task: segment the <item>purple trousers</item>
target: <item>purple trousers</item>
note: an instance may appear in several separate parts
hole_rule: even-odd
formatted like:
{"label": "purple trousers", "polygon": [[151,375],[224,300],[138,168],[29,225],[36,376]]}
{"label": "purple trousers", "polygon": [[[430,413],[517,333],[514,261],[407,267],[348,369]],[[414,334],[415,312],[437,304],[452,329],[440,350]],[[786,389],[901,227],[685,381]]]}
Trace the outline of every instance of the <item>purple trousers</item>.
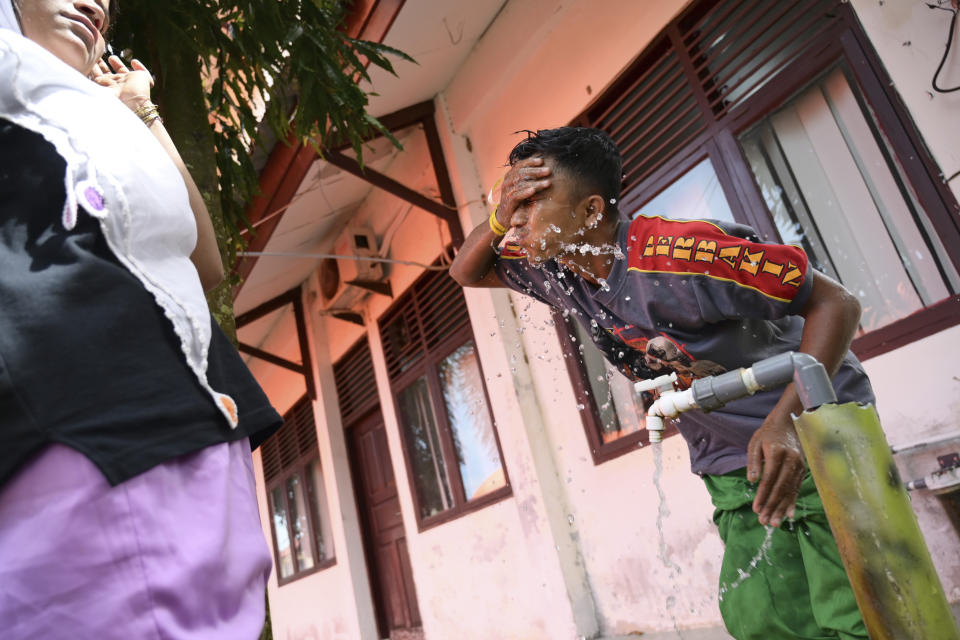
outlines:
{"label": "purple trousers", "polygon": [[264,593],[272,562],[260,524],[248,440],[217,445],[163,464],[112,488],[96,467],[82,454],[62,445],[50,445],[0,488],[0,636],[6,640],[256,640],[264,622]]}

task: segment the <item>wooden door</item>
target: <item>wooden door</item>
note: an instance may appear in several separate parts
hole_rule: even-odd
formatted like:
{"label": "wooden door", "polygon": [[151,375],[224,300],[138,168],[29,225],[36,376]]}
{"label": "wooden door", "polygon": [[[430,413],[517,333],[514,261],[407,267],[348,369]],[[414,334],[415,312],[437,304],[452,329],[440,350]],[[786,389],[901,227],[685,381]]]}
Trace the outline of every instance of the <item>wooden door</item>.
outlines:
{"label": "wooden door", "polygon": [[351,465],[359,511],[362,519],[364,545],[381,637],[397,636],[396,631],[418,629],[421,624],[395,479],[389,453],[384,425],[380,413],[376,410],[347,430]]}

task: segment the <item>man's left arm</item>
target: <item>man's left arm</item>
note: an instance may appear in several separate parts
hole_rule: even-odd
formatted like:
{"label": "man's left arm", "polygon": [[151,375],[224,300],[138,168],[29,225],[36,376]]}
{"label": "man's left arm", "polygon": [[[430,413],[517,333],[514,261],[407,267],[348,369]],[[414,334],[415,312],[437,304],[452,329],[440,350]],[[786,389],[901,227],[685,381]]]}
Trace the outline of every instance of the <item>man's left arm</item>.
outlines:
{"label": "man's left arm", "polygon": [[[753,436],[748,446],[747,478],[751,481],[760,481],[753,507],[763,525],[779,526],[785,517],[792,517],[800,485],[806,471],[805,459],[790,415],[802,413],[803,408],[792,382],[786,388],[780,399],[761,427]],[[798,350],[812,356],[822,363],[831,377],[836,373],[858,328],[861,310],[859,301],[841,285],[823,274],[811,269],[813,280],[811,293],[800,313],[805,322]]]}

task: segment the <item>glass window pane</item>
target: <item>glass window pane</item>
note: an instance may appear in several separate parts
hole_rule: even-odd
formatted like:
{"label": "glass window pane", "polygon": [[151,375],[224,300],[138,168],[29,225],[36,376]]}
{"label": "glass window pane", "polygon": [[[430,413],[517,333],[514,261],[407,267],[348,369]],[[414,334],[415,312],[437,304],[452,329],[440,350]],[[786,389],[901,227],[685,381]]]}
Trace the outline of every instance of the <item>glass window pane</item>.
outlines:
{"label": "glass window pane", "polygon": [[275,487],[271,493],[271,509],[278,556],[277,561],[279,576],[285,578],[292,576],[295,570],[292,555],[289,535],[287,515],[282,487]]}
{"label": "glass window pane", "polygon": [[293,545],[296,556],[297,570],[302,571],[310,569],[315,565],[314,560],[308,525],[308,513],[302,485],[299,474],[293,474],[286,482],[287,495],[290,512],[290,520],[293,526]]}
{"label": "glass window pane", "polygon": [[928,219],[895,161],[891,148],[859,93],[848,81],[841,66],[836,67],[744,135],[740,141],[768,207],[785,242],[800,244],[808,253],[814,265],[839,280],[860,299],[863,309],[861,328],[866,332],[902,318],[957,291],[960,281]]}
{"label": "glass window pane", "polygon": [[316,545],[318,562],[334,557],[334,551],[329,509],[324,482],[319,460],[315,460],[308,465],[307,488],[311,500],[312,512],[312,528]]}
{"label": "glass window pane", "polygon": [[506,482],[487,403],[474,344],[470,341],[460,347],[440,363],[439,370],[445,405],[457,453],[466,499],[471,500],[505,486]]}
{"label": "glass window pane", "polygon": [[429,517],[452,507],[453,503],[448,481],[446,465],[437,431],[437,425],[425,376],[421,377],[399,394],[398,407],[403,429],[405,433],[405,444],[413,471],[415,485],[419,501],[421,518]]}
{"label": "glass window pane", "polygon": [[631,219],[638,215],[657,216],[678,219],[709,219],[732,222],[734,219],[710,159],[705,159],[684,174],[664,190],[632,214]]}
{"label": "glass window pane", "polygon": [[579,322],[572,320],[568,324],[573,327],[579,349],[580,356],[589,385],[590,393],[597,405],[600,421],[600,438],[603,443],[611,442],[643,428],[645,412],[642,399],[633,390],[632,382],[608,362]]}

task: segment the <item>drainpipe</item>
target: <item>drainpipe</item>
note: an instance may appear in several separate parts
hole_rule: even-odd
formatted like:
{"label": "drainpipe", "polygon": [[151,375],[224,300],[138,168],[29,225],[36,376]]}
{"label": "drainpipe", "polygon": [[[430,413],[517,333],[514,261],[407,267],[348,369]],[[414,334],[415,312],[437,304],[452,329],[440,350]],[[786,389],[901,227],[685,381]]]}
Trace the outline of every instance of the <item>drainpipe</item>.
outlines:
{"label": "drainpipe", "polygon": [[656,387],[662,393],[647,412],[656,428],[663,418],[672,418],[689,409],[714,410],[733,400],[794,382],[805,411],[793,420],[871,640],[960,640],[960,634],[930,556],[873,405],[839,404],[824,366],[807,354],[789,352],[755,363],[752,367],[696,380],[688,390],[676,392],[663,381]]}

